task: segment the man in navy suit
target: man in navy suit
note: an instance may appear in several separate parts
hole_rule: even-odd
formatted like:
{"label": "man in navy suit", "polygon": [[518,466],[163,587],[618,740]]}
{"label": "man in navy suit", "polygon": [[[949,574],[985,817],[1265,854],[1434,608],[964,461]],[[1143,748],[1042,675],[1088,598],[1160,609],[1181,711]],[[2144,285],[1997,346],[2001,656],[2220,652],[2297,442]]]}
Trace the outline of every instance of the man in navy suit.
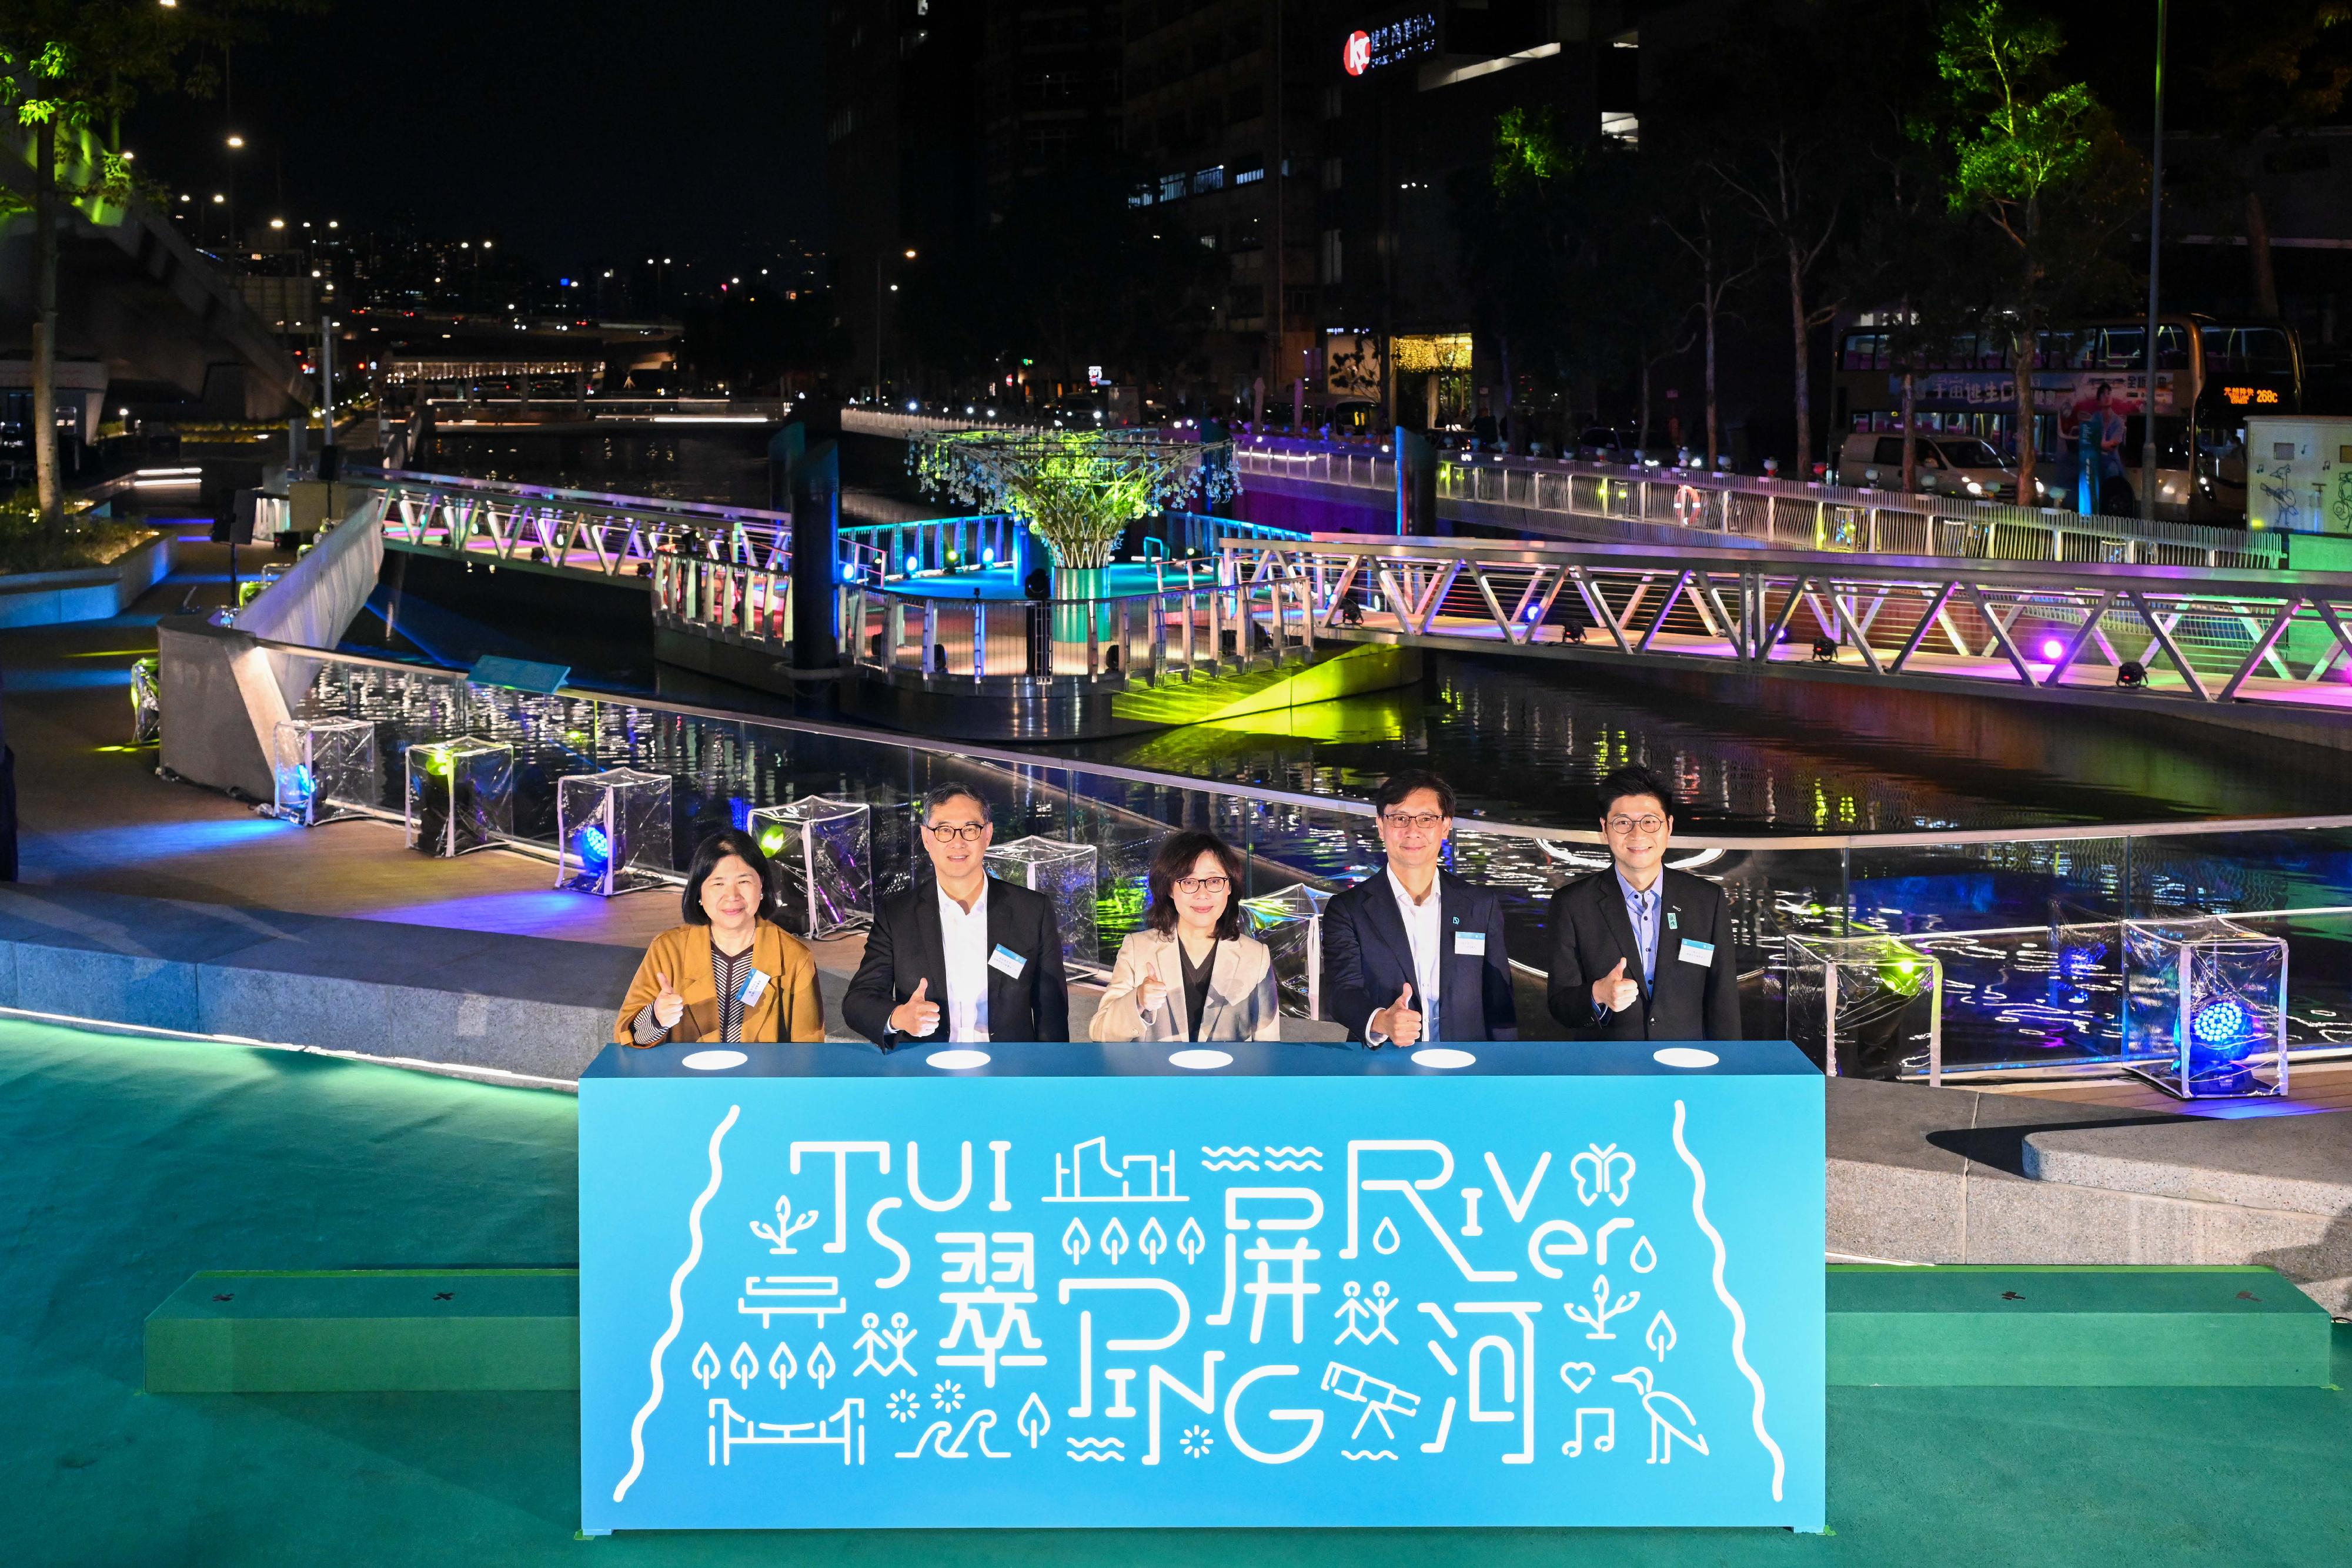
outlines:
{"label": "man in navy suit", "polygon": [[1555,948],[1548,985],[1548,1009],[1575,1038],[1633,1040],[1729,1040],[1742,1038],[1735,946],[1727,901],[1720,886],[1687,873],[1664,869],[1663,861],[1673,828],[1675,802],[1670,787],[1648,768],[1626,766],[1609,774],[1601,786],[1602,831],[1612,859],[1612,868],[1570,883],[1554,894],[1549,912]]}
{"label": "man in navy suit", "polygon": [[1499,895],[1440,868],[1440,859],[1452,829],[1455,800],[1451,786],[1434,772],[1416,771],[1391,776],[1372,798],[1386,857],[1385,869],[1330,898],[1322,914],[1323,982],[1332,1019],[1347,1027],[1349,1040],[1377,1047],[1517,1038],[1516,1009]]}

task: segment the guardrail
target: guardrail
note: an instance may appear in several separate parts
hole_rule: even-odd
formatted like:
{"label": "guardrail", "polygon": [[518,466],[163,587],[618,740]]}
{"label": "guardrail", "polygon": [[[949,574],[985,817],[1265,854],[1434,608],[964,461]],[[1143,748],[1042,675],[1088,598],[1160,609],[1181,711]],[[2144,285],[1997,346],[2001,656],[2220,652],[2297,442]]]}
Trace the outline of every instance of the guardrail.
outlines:
{"label": "guardrail", "polygon": [[[1318,633],[1304,587],[1277,578],[1240,583],[1209,577],[1203,581],[1168,581],[1153,591],[1095,599],[1013,600],[880,590],[867,581],[846,582],[835,590],[845,663],[866,668],[1003,684],[1068,676],[1122,689],[1265,668],[1313,655]],[[793,591],[789,573],[704,559],[665,555],[655,559],[653,585],[656,624],[782,651],[793,632]],[[1169,579],[1185,563],[1165,568]]]}
{"label": "guardrail", "polygon": [[[1464,454],[1438,459],[1438,498],[1496,510],[1493,517],[1468,512],[1463,519],[1509,526],[1515,513],[1638,521],[1726,534],[1803,549],[1959,559],[2276,569],[2285,565],[2283,536],[2221,527],[2080,514],[2063,510],[1670,469],[1632,468],[1507,455]],[[1373,448],[1251,437],[1235,442],[1235,465],[1244,474],[1393,492],[1396,458]]]}
{"label": "guardrail", "polygon": [[[2273,569],[2285,566],[2286,547],[2282,535],[2219,526],[2129,518],[1978,500],[1710,473],[1698,469],[1621,466],[1501,454],[1445,453],[1438,457],[1438,499],[1496,511],[1461,519],[1509,527],[1528,515],[1632,520],[1722,533],[1807,549],[1959,559]],[[1241,474],[1394,494],[1397,461],[1387,443],[1313,441],[1244,434],[1234,437],[1234,467]],[[1016,422],[920,413],[844,409],[843,429],[892,437]]]}
{"label": "guardrail", "polygon": [[1327,538],[1298,545],[1231,538],[1223,545],[1224,580],[1238,586],[1288,582],[1309,598],[1314,635],[1813,674],[1831,665],[1852,676],[1925,679],[2049,695],[2127,693],[2131,700],[2210,705],[2234,702],[2352,715],[2352,574],[1999,561],[1957,565],[1930,559],[1867,559],[1831,552],[1404,540],[1351,543]]}
{"label": "guardrail", "polygon": [[[1265,896],[1286,1011],[1307,1013],[1312,918],[1280,895],[1302,882],[1328,890],[1354,880],[1380,852],[1369,801],[989,747],[568,688],[550,696],[469,685],[463,674],[285,644],[262,644],[273,664],[300,665],[303,685],[287,694],[297,717],[360,717],[375,723],[384,766],[374,782],[373,810],[397,820],[404,800],[400,754],[406,745],[470,734],[515,746],[519,848],[552,857],[556,779],[625,765],[670,776],[676,790],[680,862],[702,834],[759,808],[813,793],[871,809],[870,895],[878,899],[914,884],[922,858],[911,824],[924,789],[954,779],[990,800],[1001,843],[1028,833],[1095,848],[1094,886],[1069,894],[1106,958],[1142,915],[1139,888],[1170,822],[1213,825],[1243,852],[1245,894]],[[2337,867],[2352,842],[2352,816],[1862,833],[1729,833],[1683,823],[1668,861],[1725,887],[1742,965],[1779,965],[1788,937],[1885,933],[1935,953],[1945,971],[1944,1063],[1947,1072],[2115,1065],[2116,942],[2095,952],[2076,938],[2103,922],[2212,912],[2286,938],[2294,949],[2287,1043],[2296,1051],[2341,1051],[2352,1034],[2331,955],[2350,915]],[[1513,952],[1541,964],[1547,901],[1562,882],[1607,866],[1597,831],[1554,822],[1501,821],[1464,814],[1449,845],[1454,868],[1503,894]],[[1984,876],[1990,871],[2020,891],[1991,913],[1975,903]],[[235,703],[236,682],[189,687],[192,696]],[[2014,1026],[2021,983],[2032,994],[2033,1030]],[[2066,925],[2031,913],[2065,905]],[[184,729],[207,716],[174,714]]]}
{"label": "guardrail", "polygon": [[[650,577],[656,558],[681,555],[720,559],[789,573],[791,514],[763,509],[544,487],[393,470],[351,480],[383,493],[386,501],[383,525],[387,540],[406,547],[504,562],[526,562],[613,578]],[[844,549],[860,571],[879,570],[869,547],[852,544]]]}

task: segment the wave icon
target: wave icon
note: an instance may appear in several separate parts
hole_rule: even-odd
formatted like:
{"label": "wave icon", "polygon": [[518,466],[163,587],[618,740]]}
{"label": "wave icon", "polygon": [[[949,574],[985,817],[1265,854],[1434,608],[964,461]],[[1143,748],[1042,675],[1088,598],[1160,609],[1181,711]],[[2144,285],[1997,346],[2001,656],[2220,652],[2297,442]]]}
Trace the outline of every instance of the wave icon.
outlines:
{"label": "wave icon", "polygon": [[1379,1450],[1342,1450],[1341,1458],[1348,1460],[1396,1460],[1398,1457],[1392,1450],[1383,1448]]}
{"label": "wave icon", "polygon": [[1074,1461],[1124,1462],[1123,1441],[1116,1437],[1074,1437],[1066,1438],[1069,1458]]}
{"label": "wave icon", "polygon": [[1213,1171],[1322,1171],[1321,1151],[1312,1146],[1268,1145],[1262,1149],[1249,1145],[1202,1146],[1202,1168]]}

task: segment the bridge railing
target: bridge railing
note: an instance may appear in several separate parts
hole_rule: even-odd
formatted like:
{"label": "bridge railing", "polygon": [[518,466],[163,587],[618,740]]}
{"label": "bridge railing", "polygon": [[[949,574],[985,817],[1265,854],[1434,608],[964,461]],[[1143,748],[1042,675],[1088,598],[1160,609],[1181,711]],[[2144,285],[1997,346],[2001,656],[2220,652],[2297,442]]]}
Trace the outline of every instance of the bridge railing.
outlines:
{"label": "bridge railing", "polygon": [[[389,542],[500,562],[528,562],[615,578],[649,577],[657,557],[680,555],[722,559],[789,572],[791,515],[764,509],[614,495],[392,470],[353,480],[383,493],[385,502],[383,528]],[[862,570],[874,565],[853,546],[848,559]]]}
{"label": "bridge railing", "polygon": [[[1438,459],[1440,499],[1535,513],[1637,521],[1729,534],[1802,549],[1969,559],[2276,569],[2285,564],[2285,546],[2278,535],[2216,526],[2127,518],[1981,501],[1671,469],[1632,468],[1502,455],[1460,454]],[[1374,446],[1297,442],[1276,437],[1245,437],[1236,442],[1235,466],[1244,473],[1393,491],[1394,457]]]}
{"label": "bridge railing", "polygon": [[[972,591],[933,593],[880,589],[870,579],[841,583],[834,590],[845,664],[939,679],[1010,683],[1066,676],[1127,688],[1265,668],[1311,656],[1317,646],[1317,621],[1303,586],[1276,577],[1244,582],[1217,576],[1213,560],[1203,560],[1197,580],[1180,580],[1172,569],[1152,591],[1092,599],[990,600]],[[654,615],[659,626],[781,651],[793,633],[793,591],[789,573],[700,558],[664,555],[653,562]]]}
{"label": "bridge railing", "polygon": [[2352,715],[2352,574],[2074,563],[1871,558],[1837,552],[1423,540],[1343,542],[1328,538],[1302,545],[1233,538],[1223,545],[1225,580],[1239,584],[1286,580],[1309,596],[1317,635],[1584,657],[1882,679],[1929,679],[2042,695],[2189,705],[2242,702]]}

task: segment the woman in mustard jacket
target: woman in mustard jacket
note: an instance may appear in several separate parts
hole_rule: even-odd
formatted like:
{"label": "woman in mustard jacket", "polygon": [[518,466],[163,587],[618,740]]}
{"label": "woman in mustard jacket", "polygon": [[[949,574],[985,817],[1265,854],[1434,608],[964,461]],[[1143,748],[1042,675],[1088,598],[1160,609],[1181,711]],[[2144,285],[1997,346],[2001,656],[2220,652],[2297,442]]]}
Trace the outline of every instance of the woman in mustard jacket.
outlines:
{"label": "woman in mustard jacket", "polygon": [[730,829],[707,838],[696,851],[682,898],[683,925],[656,936],[627,991],[615,1024],[615,1038],[639,1047],[698,1041],[818,1042],[825,1037],[814,960],[807,945],[773,923],[773,881],[769,862],[749,833]]}

